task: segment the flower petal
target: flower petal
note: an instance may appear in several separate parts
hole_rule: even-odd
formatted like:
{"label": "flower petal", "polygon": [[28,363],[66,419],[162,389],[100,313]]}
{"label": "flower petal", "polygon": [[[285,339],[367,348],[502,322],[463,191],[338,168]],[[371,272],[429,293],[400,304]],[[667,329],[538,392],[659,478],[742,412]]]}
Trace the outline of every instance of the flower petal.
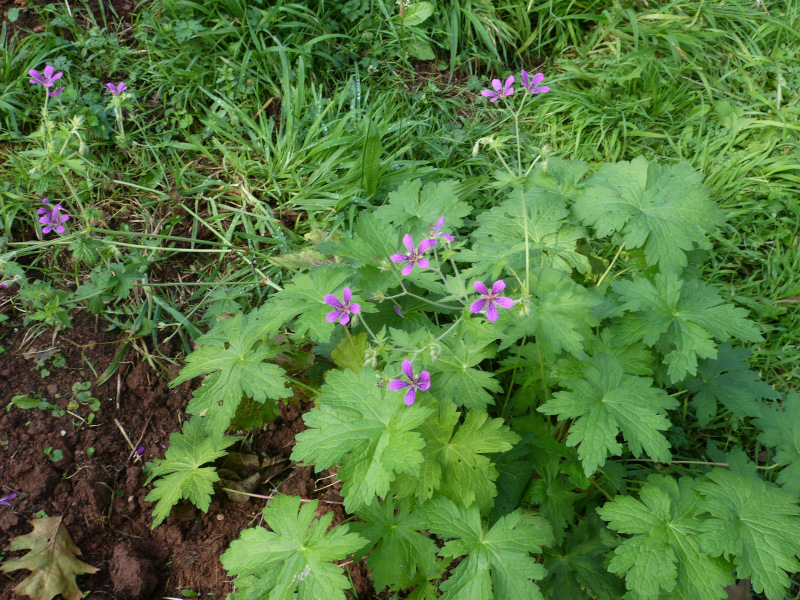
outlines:
{"label": "flower petal", "polygon": [[474,289],[479,293],[485,295],[489,294],[489,290],[488,289],[483,282],[477,281],[473,284]]}
{"label": "flower petal", "polygon": [[426,371],[422,371],[417,379],[417,386],[420,391],[425,391],[429,389],[431,384],[430,373]]}
{"label": "flower petal", "polygon": [[521,70],[521,80],[523,87],[528,88],[529,86],[529,76],[526,70]]}
{"label": "flower petal", "polygon": [[434,234],[438,232],[444,224],[445,220],[445,216],[441,216],[437,221],[434,228]]}
{"label": "flower petal", "polygon": [[355,314],[359,313],[361,309],[360,304],[356,303],[349,305],[349,310],[350,314]]}
{"label": "flower petal", "polygon": [[508,94],[509,94],[513,93],[513,89],[509,87],[514,83],[515,79],[514,75],[510,75],[506,80],[503,86],[503,90]]}
{"label": "flower petal", "polygon": [[413,367],[411,361],[404,359],[402,363],[402,368],[401,366],[403,372],[409,379],[413,381],[414,377],[413,371]]}
{"label": "flower petal", "polygon": [[48,225],[44,227],[43,227],[42,231],[45,235],[46,234],[53,230],[53,225]]}
{"label": "flower petal", "polygon": [[390,258],[393,262],[397,263],[406,261],[411,260],[411,259],[412,258],[405,254],[392,254]]}
{"label": "flower petal", "polygon": [[55,227],[56,232],[60,234],[65,232],[66,228],[62,225],[61,226],[60,224]]}
{"label": "flower petal", "polygon": [[492,295],[495,295],[500,293],[504,290],[506,286],[505,285],[504,280],[500,279],[502,280],[497,280],[493,285],[491,291]]}
{"label": "flower petal", "polygon": [[325,303],[333,307],[338,308],[343,308],[343,305],[334,294],[326,294],[324,298]]}
{"label": "flower petal", "polygon": [[51,65],[46,65],[45,69],[44,70],[44,77],[46,80],[50,80],[53,76],[54,72],[54,67]]}
{"label": "flower petal", "polygon": [[446,240],[451,243],[455,240],[454,239],[452,235],[442,233],[437,236]]}
{"label": "flower petal", "polygon": [[410,254],[414,254],[414,247],[413,238],[409,235],[411,234],[405,234],[403,238],[403,244],[406,248]]}
{"label": "flower petal", "polygon": [[502,88],[502,84],[500,80],[501,79],[493,79],[491,82],[492,87],[499,93],[501,92]]}
{"label": "flower petal", "polygon": [[63,72],[57,72],[50,80],[50,82],[51,84],[58,80],[63,76]]}
{"label": "flower petal", "polygon": [[58,217],[58,222],[65,222],[69,220],[70,219],[69,215],[65,214],[63,214]]}
{"label": "flower petal", "polygon": [[404,396],[404,403],[408,406],[414,405],[416,394],[416,390],[413,386]]}
{"label": "flower petal", "polygon": [[399,379],[395,379],[390,382],[388,386],[390,390],[397,391],[407,388],[411,385],[410,383]]}
{"label": "flower petal", "polygon": [[533,85],[533,87],[538,87],[541,82],[542,82],[544,78],[544,74],[542,73],[538,73],[536,74],[535,74],[532,81]]}
{"label": "flower petal", "polygon": [[546,93],[550,91],[550,87],[548,86],[542,86],[533,91],[535,92],[533,93]]}
{"label": "flower petal", "polygon": [[[482,96],[490,98],[492,102],[493,101],[496,100],[498,96],[497,92],[491,91],[493,90],[482,90],[480,93]],[[31,81],[32,83],[36,83],[32,80]]]}
{"label": "flower petal", "polygon": [[410,262],[402,268],[401,273],[402,275],[407,276],[412,272],[414,264],[413,260],[412,262]]}
{"label": "flower petal", "polygon": [[420,255],[436,245],[436,239],[425,239],[420,242],[417,252],[417,255]]}
{"label": "flower petal", "polygon": [[328,313],[326,317],[326,321],[330,323],[333,323],[340,319],[341,314],[346,311],[340,310],[336,310]]}
{"label": "flower petal", "polygon": [[507,309],[511,309],[513,306],[513,299],[506,297],[500,296],[495,298],[494,299],[495,303],[501,307]]}
{"label": "flower petal", "polygon": [[43,224],[46,224],[51,222],[51,219],[49,214],[41,217],[40,217],[38,221]]}
{"label": "flower petal", "polygon": [[493,302],[489,301],[486,312],[487,319],[491,322],[497,322],[499,314],[497,309]]}
{"label": "flower petal", "polygon": [[341,310],[342,314],[338,322],[342,325],[347,325],[350,321],[350,314],[346,311],[348,310]]}
{"label": "flower petal", "polygon": [[474,314],[478,314],[483,310],[485,305],[487,301],[486,299],[482,299],[474,302],[470,305],[469,311]]}
{"label": "flower petal", "polygon": [[352,293],[351,288],[347,287],[346,286],[343,290],[343,300],[345,305],[349,305],[352,297]]}
{"label": "flower petal", "polygon": [[421,268],[428,268],[430,264],[428,259],[424,258],[421,258],[417,260],[417,265]]}

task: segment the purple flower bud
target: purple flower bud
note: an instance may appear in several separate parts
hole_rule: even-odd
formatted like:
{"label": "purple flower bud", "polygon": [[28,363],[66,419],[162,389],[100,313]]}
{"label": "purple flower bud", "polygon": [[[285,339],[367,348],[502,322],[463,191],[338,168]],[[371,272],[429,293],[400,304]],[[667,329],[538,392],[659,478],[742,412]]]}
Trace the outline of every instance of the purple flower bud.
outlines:
{"label": "purple flower bud", "polygon": [[144,453],[145,449],[145,446],[141,446],[136,449],[135,454],[137,456],[139,456]]}
{"label": "purple flower bud", "polygon": [[10,504],[9,500],[15,499],[18,495],[19,494],[13,493],[7,495],[0,498],[0,505],[10,506]]}

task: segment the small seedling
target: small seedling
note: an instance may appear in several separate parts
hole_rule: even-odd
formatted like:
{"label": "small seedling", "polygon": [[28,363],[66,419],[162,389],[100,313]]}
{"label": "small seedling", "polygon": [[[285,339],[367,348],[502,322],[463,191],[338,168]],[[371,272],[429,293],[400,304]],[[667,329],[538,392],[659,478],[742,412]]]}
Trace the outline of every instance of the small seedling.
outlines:
{"label": "small seedling", "polygon": [[86,450],[86,454],[88,457],[92,457],[95,453],[95,449],[94,447],[90,447]]}
{"label": "small seedling", "polygon": [[63,452],[59,449],[55,449],[52,447],[48,447],[44,449],[44,454],[53,462],[60,462],[63,458]]}
{"label": "small seedling", "polygon": [[59,408],[58,406],[47,401],[37,394],[34,394],[33,397],[29,396],[21,395],[14,396],[11,400],[12,403],[19,408],[26,410],[36,408],[42,410],[47,410],[51,411],[54,417],[58,418],[64,416],[65,411]]}
{"label": "small seedling", "polygon": [[100,403],[99,399],[93,397],[91,393],[88,391],[91,386],[91,382],[75,382],[72,387],[72,390],[75,400],[81,404],[88,405],[93,412],[99,411],[100,407]]}

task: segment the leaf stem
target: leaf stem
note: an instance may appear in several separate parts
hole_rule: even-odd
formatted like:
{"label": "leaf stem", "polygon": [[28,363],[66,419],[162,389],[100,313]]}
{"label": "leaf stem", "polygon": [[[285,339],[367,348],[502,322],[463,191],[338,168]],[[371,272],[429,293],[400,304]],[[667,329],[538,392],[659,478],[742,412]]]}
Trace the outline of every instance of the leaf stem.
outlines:
{"label": "leaf stem", "polygon": [[603,274],[597,282],[596,286],[600,286],[603,281],[613,267],[618,258],[625,246],[624,240],[620,246],[611,262]]}

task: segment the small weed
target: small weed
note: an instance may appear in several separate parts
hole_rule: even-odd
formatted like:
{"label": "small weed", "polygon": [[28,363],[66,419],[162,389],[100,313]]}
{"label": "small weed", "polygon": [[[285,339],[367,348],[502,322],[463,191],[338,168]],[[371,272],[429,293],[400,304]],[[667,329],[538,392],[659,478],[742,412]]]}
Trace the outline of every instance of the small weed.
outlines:
{"label": "small weed", "polygon": [[46,447],[43,452],[52,462],[60,462],[63,458],[63,452],[59,449],[55,449],[52,447]]}

